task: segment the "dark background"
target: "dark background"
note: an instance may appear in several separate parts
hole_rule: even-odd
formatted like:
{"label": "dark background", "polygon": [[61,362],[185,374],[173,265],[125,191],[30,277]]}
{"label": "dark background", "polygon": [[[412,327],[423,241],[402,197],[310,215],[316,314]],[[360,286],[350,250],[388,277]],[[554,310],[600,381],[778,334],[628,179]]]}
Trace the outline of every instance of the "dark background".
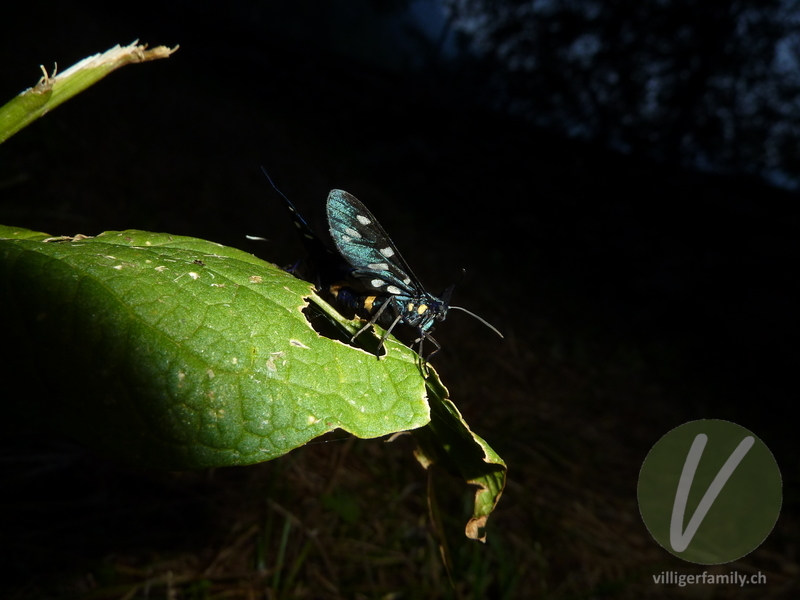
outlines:
{"label": "dark background", "polygon": [[[798,141],[793,124],[800,116],[790,59],[797,44],[787,33],[785,5],[672,2],[640,6],[636,11],[578,3],[558,10],[526,12],[527,2],[452,3],[449,22],[436,4],[367,0],[349,3],[173,2],[163,6],[86,2],[41,4],[0,24],[0,99],[8,99],[37,82],[40,66],[66,68],[81,58],[136,39],[154,45],[181,46],[170,59],[124,68],[0,145],[0,222],[63,235],[133,228],[200,237],[245,249],[280,265],[292,263],[301,253],[279,199],[259,171],[262,165],[320,232],[327,191],[343,188],[367,203],[434,294],[466,272],[453,301],[480,314],[506,334],[505,343],[465,315],[454,313],[436,333],[445,348],[434,362],[468,421],[510,464],[510,482],[489,537],[514,529],[521,537],[511,564],[528,566],[501,589],[512,598],[545,592],[530,581],[551,581],[551,597],[568,597],[623,580],[633,597],[659,596],[652,586],[640,588],[641,567],[614,565],[591,574],[595,553],[569,555],[559,545],[563,520],[545,526],[524,508],[547,496],[552,511],[590,490],[621,503],[613,519],[653,552],[635,507],[635,477],[648,449],[668,430],[692,418],[728,418],[754,431],[774,452],[786,483],[783,515],[762,556],[745,564],[774,574],[773,598],[795,586],[798,447],[796,425],[798,223],[796,181]],[[112,557],[124,552],[137,567],[188,542],[182,533],[192,529],[200,546],[217,540],[220,498],[249,477],[230,469],[206,489],[206,479],[164,480],[102,462],[103,458],[16,429],[4,436],[4,456],[13,467],[6,481],[6,548],[16,561],[7,580],[21,597],[46,596],[40,576],[67,578],[65,596],[97,590],[97,560],[127,574]],[[148,487],[147,513],[72,522],[73,509],[101,516],[113,506],[142,505],[141,488]],[[569,485],[559,486],[559,469],[536,458],[556,448],[566,456]],[[534,577],[526,545],[539,543],[549,563]],[[650,572],[686,566],[659,550]],[[749,90],[762,100],[745,109],[729,90]],[[384,486],[385,469],[377,467],[366,485]],[[420,486],[425,476],[411,462],[401,463]],[[330,443],[310,450],[316,457],[339,452]],[[197,516],[174,506],[193,505],[208,497]],[[43,557],[57,545],[57,568]],[[57,488],[79,508],[51,496]],[[393,589],[375,584],[366,597]],[[244,234],[264,236],[268,242],[249,242]],[[353,597],[341,580],[338,594]],[[33,499],[50,498],[43,510]]]}

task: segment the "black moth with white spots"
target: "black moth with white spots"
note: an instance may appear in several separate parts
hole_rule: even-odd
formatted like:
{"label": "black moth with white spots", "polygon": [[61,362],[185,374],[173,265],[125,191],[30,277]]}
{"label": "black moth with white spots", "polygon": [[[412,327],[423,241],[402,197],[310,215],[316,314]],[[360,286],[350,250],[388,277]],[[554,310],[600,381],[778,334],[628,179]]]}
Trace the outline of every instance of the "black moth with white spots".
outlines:
{"label": "black moth with white spots", "polygon": [[352,195],[342,190],[332,190],[327,198],[327,214],[331,235],[340,254],[352,268],[349,276],[366,289],[367,293],[358,297],[358,308],[366,309],[371,316],[365,326],[354,335],[353,340],[375,322],[388,323],[388,327],[382,337],[378,349],[382,347],[386,338],[399,323],[415,328],[419,337],[414,342],[419,344],[418,352],[422,357],[422,343],[427,338],[437,347],[428,358],[442,347],[431,335],[434,323],[445,320],[449,309],[456,309],[470,314],[502,337],[499,331],[480,317],[461,307],[451,306],[449,302],[453,287],[449,286],[439,299],[427,292],[412,271],[379,223],[366,207]]}

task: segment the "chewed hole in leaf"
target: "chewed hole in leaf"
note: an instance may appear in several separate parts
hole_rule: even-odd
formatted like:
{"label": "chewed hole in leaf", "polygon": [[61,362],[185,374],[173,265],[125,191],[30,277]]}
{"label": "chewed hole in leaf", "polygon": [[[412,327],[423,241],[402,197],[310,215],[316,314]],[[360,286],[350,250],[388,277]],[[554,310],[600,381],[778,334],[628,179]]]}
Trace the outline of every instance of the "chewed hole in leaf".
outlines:
{"label": "chewed hole in leaf", "polygon": [[[366,330],[353,340],[353,332],[343,324],[337,321],[311,301],[302,311],[312,328],[320,335],[366,351],[374,355],[378,352],[378,347],[380,340],[371,329]],[[377,356],[385,356],[386,350],[382,347]]]}

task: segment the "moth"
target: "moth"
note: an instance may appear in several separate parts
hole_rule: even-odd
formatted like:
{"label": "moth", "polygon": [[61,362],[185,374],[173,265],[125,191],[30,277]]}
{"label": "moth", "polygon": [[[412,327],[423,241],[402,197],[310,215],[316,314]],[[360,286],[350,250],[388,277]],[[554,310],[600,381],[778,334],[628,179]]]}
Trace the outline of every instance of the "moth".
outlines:
{"label": "moth", "polygon": [[386,339],[399,324],[412,328],[418,337],[412,342],[418,345],[418,355],[423,356],[423,340],[430,340],[436,347],[425,360],[429,360],[442,347],[431,334],[436,323],[444,321],[449,310],[460,310],[474,317],[502,338],[502,334],[493,326],[477,315],[462,307],[451,305],[450,300],[454,285],[450,286],[438,297],[426,291],[379,222],[357,198],[342,190],[332,190],[328,195],[326,209],[330,232],[338,254],[329,249],[313,231],[286,196],[276,189],[283,198],[309,255],[313,279],[319,290],[335,299],[342,306],[365,316],[368,320],[361,329],[352,336],[351,342],[376,323],[385,327],[376,352],[380,352]]}
{"label": "moth", "polygon": [[430,340],[436,347],[428,359],[442,347],[431,334],[436,323],[444,321],[450,309],[463,311],[480,321],[502,338],[502,334],[484,319],[462,307],[451,305],[450,300],[454,285],[447,287],[439,298],[427,291],[413,272],[377,219],[372,214],[356,197],[342,190],[334,190],[329,193],[326,208],[331,236],[340,254],[351,267],[350,277],[358,281],[369,292],[359,297],[359,303],[371,314],[368,322],[355,334],[354,339],[375,323],[387,322],[388,326],[381,337],[379,349],[383,346],[385,339],[400,322],[415,329],[418,336],[414,343],[420,343],[418,352],[422,357],[422,344],[425,339]]}

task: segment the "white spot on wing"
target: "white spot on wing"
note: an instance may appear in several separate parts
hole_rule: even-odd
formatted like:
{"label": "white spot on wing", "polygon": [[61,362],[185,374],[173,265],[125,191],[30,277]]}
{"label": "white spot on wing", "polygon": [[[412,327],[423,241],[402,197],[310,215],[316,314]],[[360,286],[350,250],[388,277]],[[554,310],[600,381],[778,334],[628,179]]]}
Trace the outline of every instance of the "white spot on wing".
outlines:
{"label": "white spot on wing", "polygon": [[393,256],[394,256],[395,252],[394,251],[391,247],[387,247],[380,249],[380,252],[384,257],[389,258]]}
{"label": "white spot on wing", "polygon": [[372,222],[371,221],[370,219],[362,215],[356,215],[356,219],[363,225],[368,225]]}
{"label": "white spot on wing", "polygon": [[402,290],[397,287],[393,285],[391,285],[386,288],[386,291],[392,294],[397,295],[402,294]]}
{"label": "white spot on wing", "polygon": [[386,283],[386,282],[380,279],[377,279],[377,278],[370,281],[370,285],[375,288],[379,288],[387,284]]}
{"label": "white spot on wing", "polygon": [[367,267],[371,270],[381,270],[388,271],[389,267],[387,263],[372,263],[367,265]]}
{"label": "white spot on wing", "polygon": [[349,227],[344,229],[344,233],[353,238],[360,238],[361,236],[359,232]]}

